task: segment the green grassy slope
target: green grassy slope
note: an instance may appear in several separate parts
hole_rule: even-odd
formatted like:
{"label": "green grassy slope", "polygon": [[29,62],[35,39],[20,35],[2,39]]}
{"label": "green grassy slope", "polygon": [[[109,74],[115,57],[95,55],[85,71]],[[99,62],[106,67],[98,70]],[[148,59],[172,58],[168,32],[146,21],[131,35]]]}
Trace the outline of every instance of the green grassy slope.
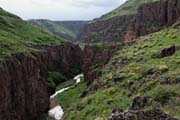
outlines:
{"label": "green grassy slope", "polygon": [[160,1],[158,0],[127,0],[125,3],[112,11],[102,16],[101,19],[106,19],[116,16],[120,16],[133,14],[137,13],[137,9],[143,4],[151,2]]}
{"label": "green grassy slope", "polygon": [[[180,44],[180,29],[168,28],[156,33],[146,36],[139,38],[137,42],[130,46],[126,45],[123,49],[117,52],[110,61],[104,68],[99,70],[103,73],[99,79],[104,86],[97,91],[86,97],[79,100],[79,97],[77,102],[69,103],[65,113],[64,120],[93,120],[97,118],[107,118],[110,114],[113,109],[117,108],[121,108],[125,110],[129,108],[132,103],[132,100],[137,96],[149,97],[153,99],[153,102],[145,107],[145,109],[150,109],[158,107],[162,109],[171,115],[180,117],[180,98],[179,100],[180,92],[180,86],[179,82],[180,76],[180,52],[178,48],[176,53],[171,56],[166,57],[162,58],[157,57],[161,52],[162,49],[175,45],[179,48]],[[119,64],[121,60],[127,60],[123,64]],[[70,101],[68,100],[62,100],[65,98],[61,97],[61,101]],[[62,103],[63,106],[68,103]],[[132,85],[128,84],[133,81]]]}
{"label": "green grassy slope", "polygon": [[80,30],[83,26],[83,25],[87,23],[87,21],[53,21],[40,19],[38,20],[29,20],[28,22],[39,27],[48,31],[54,34],[63,38],[71,40],[75,40]]}
{"label": "green grassy slope", "polygon": [[52,34],[48,32],[42,30],[37,27],[33,26],[19,18],[19,17],[3,10],[4,9],[0,9],[0,59],[2,59],[6,56],[14,53],[23,52],[28,52],[34,50],[31,46],[38,45],[54,44],[58,44],[65,41],[65,40],[55,36]]}

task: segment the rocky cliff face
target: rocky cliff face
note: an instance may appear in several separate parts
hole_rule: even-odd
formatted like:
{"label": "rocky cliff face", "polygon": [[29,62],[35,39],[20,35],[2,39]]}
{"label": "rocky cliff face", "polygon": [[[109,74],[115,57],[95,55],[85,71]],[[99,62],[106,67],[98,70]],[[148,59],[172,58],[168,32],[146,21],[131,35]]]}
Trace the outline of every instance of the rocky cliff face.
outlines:
{"label": "rocky cliff face", "polygon": [[97,46],[92,46],[86,45],[84,50],[83,53],[83,65],[82,67],[84,75],[85,78],[84,78],[87,82],[88,85],[91,85],[96,79],[97,78],[101,75],[101,68],[103,68],[109,61],[115,52],[119,49],[121,48],[117,45],[113,45],[107,46],[109,45],[103,46],[103,45],[99,47]]}
{"label": "rocky cliff face", "polygon": [[19,54],[11,57],[7,60],[3,62],[1,62],[0,73],[1,73],[0,78],[0,89],[1,87],[0,96],[0,102],[4,104],[0,104],[0,119],[5,120],[25,120],[23,119],[29,120],[29,118],[32,118],[36,116],[42,112],[44,112],[48,110],[49,98],[48,86],[47,81],[47,71],[45,66],[41,63],[42,61],[31,56],[27,56],[23,54]]}
{"label": "rocky cliff face", "polygon": [[35,52],[27,55],[23,54],[17,54],[7,58],[5,61],[0,62],[0,103],[4,103],[0,105],[0,120],[29,120],[33,119],[39,115],[48,111],[49,107],[49,101],[50,91],[48,85],[47,74],[47,70],[52,69],[58,69],[66,73],[70,72],[74,74],[78,74],[75,71],[71,72],[70,68],[72,67],[80,66],[82,58],[81,53],[81,49],[77,45],[68,44],[64,45],[54,46],[39,47],[42,49],[38,52]]}
{"label": "rocky cliff face", "polygon": [[[115,17],[108,19],[104,20],[98,19],[86,25],[81,31],[78,37],[79,40],[87,42],[102,41],[121,41],[121,42],[125,40],[127,33],[131,32],[132,33],[133,32],[136,37],[139,36],[148,34],[153,32],[158,31],[163,28],[171,25],[177,21],[180,16],[180,1],[178,0],[160,0],[162,1],[152,3],[148,3],[141,6],[138,10],[137,14],[133,15],[119,16],[121,17]],[[134,37],[135,36],[131,37],[134,38]]]}
{"label": "rocky cliff face", "polygon": [[74,45],[69,43],[68,44],[53,46],[43,46],[39,48],[44,51],[46,55],[47,52],[47,55],[45,57],[46,63],[45,63],[48,69],[49,70],[51,71],[55,70],[63,74],[68,78],[72,78],[73,77],[80,72],[82,63],[82,53],[81,49],[78,45]]}
{"label": "rocky cliff face", "polygon": [[87,24],[80,32],[80,33],[77,38],[77,40],[79,40],[85,42],[109,41],[120,41],[126,33],[126,31],[130,30],[134,28],[133,25],[135,16],[133,15],[130,15],[126,16],[114,17],[107,20],[97,20]]}
{"label": "rocky cliff face", "polygon": [[179,120],[176,118],[174,118],[161,110],[157,109],[151,110],[143,110],[129,111],[123,112],[122,110],[114,109],[112,113],[108,120],[137,120],[135,119],[140,120]]}
{"label": "rocky cliff face", "polygon": [[167,0],[165,1],[161,0],[160,2],[156,2],[147,4],[144,5],[139,8],[138,13],[136,17],[134,33],[135,31],[137,36],[144,35],[157,31],[158,31],[164,27],[166,27],[170,26],[177,21],[180,16],[180,1],[178,0]]}

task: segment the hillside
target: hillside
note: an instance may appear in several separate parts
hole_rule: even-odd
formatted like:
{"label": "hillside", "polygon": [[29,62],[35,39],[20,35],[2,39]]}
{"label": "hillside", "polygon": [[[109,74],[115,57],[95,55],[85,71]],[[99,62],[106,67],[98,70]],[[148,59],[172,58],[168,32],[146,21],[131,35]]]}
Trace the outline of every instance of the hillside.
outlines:
{"label": "hillside", "polygon": [[[128,0],[126,3],[109,13],[99,18],[87,23],[86,21],[64,21],[36,20],[24,21],[19,17],[0,8],[0,104],[0,120],[95,120],[180,120],[180,0]],[[65,40],[78,40],[83,43],[78,44]]]}
{"label": "hillside", "polygon": [[76,39],[77,35],[78,34],[79,34],[80,29],[88,22],[86,21],[53,21],[40,19],[38,20],[29,20],[28,22],[43,29],[52,33],[57,36],[61,37],[68,40],[72,40],[72,41]]}
{"label": "hillside", "polygon": [[[84,89],[85,83],[83,82],[78,86],[59,95],[60,101],[66,112],[65,113],[64,120],[83,120],[87,118],[89,120],[100,119],[105,120],[111,113],[111,111],[118,112],[119,108],[124,110],[137,110],[134,114],[138,116],[138,110],[149,111],[147,110],[161,109],[167,113],[173,116],[180,117],[180,102],[179,95],[180,97],[179,84],[179,70],[180,66],[179,62],[180,58],[180,53],[179,49],[180,43],[179,41],[180,37],[178,28],[170,27],[155,33],[145,36],[138,38],[134,44],[130,45],[123,45],[121,49],[117,51],[106,65],[101,66],[100,64],[96,64],[100,57],[101,56],[105,58],[99,63],[102,63],[106,60],[105,57],[108,53],[101,54],[97,53],[98,49],[105,50],[105,45],[98,44],[94,44],[95,47],[85,53],[89,56],[89,60],[85,59],[84,63],[88,65],[88,61],[92,61],[91,66],[85,66],[93,69],[87,72],[91,73],[89,77],[91,83],[88,88]],[[127,112],[123,113],[118,113],[114,115],[122,115],[122,118],[129,114],[131,116],[132,112]],[[91,59],[91,56],[99,55],[97,54],[101,55],[95,57],[93,62]],[[75,93],[72,99],[68,97],[71,93]],[[162,113],[157,116],[154,120],[159,120]],[[142,119],[145,120],[150,120],[153,118],[148,116],[148,119]],[[92,54],[92,51],[97,51],[93,54]],[[119,120],[128,120],[123,118]],[[108,120],[116,120],[115,118]],[[84,80],[89,83],[87,79]],[[85,76],[87,71],[84,72]],[[81,98],[77,97],[81,95]],[[143,116],[143,113],[139,114]],[[96,76],[96,79],[93,77]]]}
{"label": "hillside", "polygon": [[61,38],[57,37],[50,33],[42,30],[38,28],[31,25],[17,16],[5,11],[2,8],[0,11],[0,59],[4,58],[6,56],[10,55],[14,53],[24,52],[28,52],[34,50],[35,50],[32,46],[42,45],[53,44],[58,44],[64,42],[65,40]]}
{"label": "hillside", "polygon": [[90,22],[86,25],[83,28],[78,36],[78,40],[85,42],[105,42],[103,41],[110,42],[114,41],[123,42],[128,40],[126,38],[132,39],[137,37],[158,31],[173,24],[178,19],[180,15],[179,6],[179,1],[177,0],[159,0],[161,1],[155,0],[129,0],[122,5],[118,8],[107,14]]}
{"label": "hillside", "polygon": [[49,32],[45,31],[22,20],[21,18],[2,9],[0,9],[0,90],[0,108],[0,120],[34,120],[43,114],[47,114],[49,109],[50,103],[49,99],[51,94],[55,91],[55,87],[61,83],[70,79],[76,75],[81,71],[82,58],[82,52],[79,46],[66,41],[65,39],[56,36]]}
{"label": "hillside", "polygon": [[127,15],[136,14],[138,10],[139,7],[144,4],[147,3],[158,1],[160,0],[127,0],[125,3],[112,11],[102,16],[101,19],[108,19],[116,16],[120,16]]}

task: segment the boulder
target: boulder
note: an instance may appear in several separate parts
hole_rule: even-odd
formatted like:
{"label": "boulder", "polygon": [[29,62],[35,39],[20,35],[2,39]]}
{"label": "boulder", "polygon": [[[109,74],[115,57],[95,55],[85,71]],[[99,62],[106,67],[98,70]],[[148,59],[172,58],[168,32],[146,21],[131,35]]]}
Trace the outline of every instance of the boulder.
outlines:
{"label": "boulder", "polygon": [[146,97],[142,97],[138,96],[134,98],[131,106],[131,109],[141,109],[145,107],[148,103],[149,99]]}
{"label": "boulder", "polygon": [[161,53],[160,54],[160,58],[162,58],[170,56],[174,54],[175,54],[176,50],[176,46],[174,45],[171,46],[167,48],[162,49]]}
{"label": "boulder", "polygon": [[178,120],[178,119],[171,116],[159,109],[155,109],[151,110],[144,110],[128,111],[124,112],[116,110],[115,111],[113,110],[110,117],[109,116],[108,120]]}

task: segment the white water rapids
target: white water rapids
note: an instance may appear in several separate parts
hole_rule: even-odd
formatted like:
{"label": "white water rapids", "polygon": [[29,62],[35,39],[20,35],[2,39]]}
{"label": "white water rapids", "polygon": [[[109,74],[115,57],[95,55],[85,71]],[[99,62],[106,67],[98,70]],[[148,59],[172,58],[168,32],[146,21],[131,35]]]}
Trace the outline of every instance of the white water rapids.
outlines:
{"label": "white water rapids", "polygon": [[[62,117],[64,113],[62,107],[59,105],[56,106],[50,110],[49,111],[49,116],[51,116],[57,120],[61,120]],[[50,95],[50,100],[54,100],[54,99],[58,94],[63,92],[71,88],[72,86],[68,87],[67,87],[55,92],[51,97]],[[76,85],[77,84],[81,82],[81,77],[83,77],[83,74],[80,74],[75,77],[74,76],[74,80],[76,81]]]}

